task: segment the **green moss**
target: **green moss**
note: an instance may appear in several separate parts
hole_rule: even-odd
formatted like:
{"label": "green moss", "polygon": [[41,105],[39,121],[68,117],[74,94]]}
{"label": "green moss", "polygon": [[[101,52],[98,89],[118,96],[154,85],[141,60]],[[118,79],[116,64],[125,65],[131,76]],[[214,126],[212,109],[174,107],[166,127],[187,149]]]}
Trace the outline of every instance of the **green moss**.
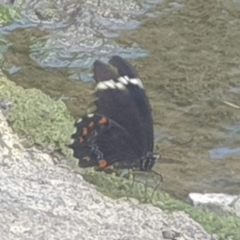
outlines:
{"label": "green moss", "polygon": [[202,225],[206,231],[213,234],[217,234],[221,240],[226,239],[231,236],[233,238],[231,239],[240,240],[240,219],[236,216],[228,214],[219,216],[215,213],[211,213],[207,212],[200,208],[194,207],[175,199],[171,198],[169,195],[158,190],[154,190],[149,187],[149,188],[145,185],[136,181],[124,179],[120,179],[114,175],[106,174],[99,172],[87,171],[82,173],[83,177],[88,181],[96,185],[99,191],[108,196],[114,198],[122,198],[120,197],[134,198],[138,199],[142,203],[150,203],[164,210],[173,211],[182,211],[186,213],[193,219]]}
{"label": "green moss", "polygon": [[71,134],[74,130],[74,119],[69,113],[65,105],[62,101],[55,101],[37,89],[28,89],[26,90],[21,87],[17,86],[12,82],[8,80],[4,77],[0,77],[0,98],[8,99],[11,103],[11,108],[7,115],[7,118],[16,132],[21,136],[28,137],[24,139],[23,145],[32,146],[33,144],[37,144],[45,148],[50,145],[60,150],[67,155],[70,153],[66,145],[70,143],[70,138]]}

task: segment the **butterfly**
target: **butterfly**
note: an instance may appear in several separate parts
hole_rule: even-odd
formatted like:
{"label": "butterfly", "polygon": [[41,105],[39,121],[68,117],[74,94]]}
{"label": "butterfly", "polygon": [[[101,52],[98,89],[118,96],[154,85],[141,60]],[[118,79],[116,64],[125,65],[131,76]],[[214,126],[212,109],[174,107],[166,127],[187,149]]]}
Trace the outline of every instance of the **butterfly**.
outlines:
{"label": "butterfly", "polygon": [[108,65],[98,60],[94,62],[93,71],[96,84],[96,99],[94,102],[96,108],[93,113],[83,116],[79,121],[75,123],[76,131],[72,136],[73,142],[69,147],[73,149],[73,154],[75,158],[79,159],[79,167],[85,168],[97,166],[102,169],[112,165],[117,168],[136,168],[142,171],[150,171],[154,165],[159,156],[153,153],[153,125],[152,112],[149,100],[144,89],[143,84],[139,77],[137,72],[129,62],[119,56],[113,56],[110,60]]}

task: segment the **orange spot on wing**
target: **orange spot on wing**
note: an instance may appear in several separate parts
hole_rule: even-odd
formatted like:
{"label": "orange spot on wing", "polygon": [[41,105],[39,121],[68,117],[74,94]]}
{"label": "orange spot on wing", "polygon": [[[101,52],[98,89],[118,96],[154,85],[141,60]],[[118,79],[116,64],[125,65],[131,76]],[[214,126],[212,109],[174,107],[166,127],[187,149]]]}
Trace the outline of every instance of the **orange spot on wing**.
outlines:
{"label": "orange spot on wing", "polygon": [[101,159],[100,161],[99,159],[99,168],[106,168],[108,164],[106,160],[105,159]]}
{"label": "orange spot on wing", "polygon": [[109,121],[109,119],[105,117],[102,117],[99,121],[100,124],[103,125],[108,125]]}
{"label": "orange spot on wing", "polygon": [[83,132],[82,135],[87,135],[88,133],[88,129],[87,128],[83,128]]}
{"label": "orange spot on wing", "polygon": [[95,125],[94,122],[90,122],[88,126],[91,128]]}

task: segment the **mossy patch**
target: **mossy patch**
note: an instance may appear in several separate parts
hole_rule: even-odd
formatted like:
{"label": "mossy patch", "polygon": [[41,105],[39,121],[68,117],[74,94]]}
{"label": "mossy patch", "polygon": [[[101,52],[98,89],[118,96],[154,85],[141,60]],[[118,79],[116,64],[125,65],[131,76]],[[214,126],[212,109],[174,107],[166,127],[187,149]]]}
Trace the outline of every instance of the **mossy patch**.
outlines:
{"label": "mossy patch", "polygon": [[238,240],[240,235],[240,219],[236,216],[228,214],[224,215],[218,215],[214,213],[207,212],[200,208],[194,207],[178,200],[174,199],[167,194],[149,187],[150,188],[146,188],[147,186],[143,184],[133,180],[121,179],[113,175],[102,173],[104,172],[86,171],[82,173],[84,179],[96,185],[98,190],[104,194],[110,197],[115,198],[133,198],[137,199],[142,203],[150,203],[157,207],[159,207],[164,210],[171,211],[182,211],[188,214],[193,219],[202,225],[206,231],[213,234],[217,234],[221,240],[227,239],[229,237]]}
{"label": "mossy patch", "polygon": [[69,155],[69,149],[65,146],[70,143],[71,135],[74,130],[74,120],[68,111],[65,105],[61,100],[57,101],[52,100],[50,97],[44,94],[40,90],[34,89],[24,89],[18,86],[4,77],[0,77],[0,98],[7,99],[10,103],[10,109],[7,113],[7,118],[13,128],[19,135],[24,137],[23,142],[24,146],[30,147],[34,144],[38,144],[44,148],[51,146],[55,149],[60,149],[64,154]]}

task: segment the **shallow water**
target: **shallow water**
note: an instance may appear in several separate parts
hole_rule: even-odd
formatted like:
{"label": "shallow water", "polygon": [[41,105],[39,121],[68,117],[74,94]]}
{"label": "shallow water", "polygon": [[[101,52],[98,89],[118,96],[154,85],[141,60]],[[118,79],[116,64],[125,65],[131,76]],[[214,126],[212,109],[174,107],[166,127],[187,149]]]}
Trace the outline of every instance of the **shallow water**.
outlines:
{"label": "shallow water", "polygon": [[[89,69],[95,59],[99,58],[103,60],[108,59],[109,55],[116,54],[132,59],[140,73],[144,82],[154,110],[156,150],[161,152],[162,157],[156,165],[155,170],[162,173],[165,181],[162,185],[163,189],[176,196],[182,198],[186,197],[189,192],[220,192],[240,194],[240,152],[239,148],[240,138],[239,130],[240,120],[240,109],[226,104],[224,100],[239,106],[240,72],[240,4],[236,1],[203,1],[190,0],[186,1],[142,1],[140,8],[136,3],[129,1],[130,5],[125,5],[118,14],[118,9],[110,5],[104,19],[91,15],[92,25],[84,26],[77,32],[82,15],[77,15],[76,25],[68,19],[61,19],[61,8],[57,12],[54,23],[43,22],[37,22],[32,14],[29,21],[35,24],[15,29],[7,37],[12,44],[5,55],[6,62],[4,68],[10,79],[25,87],[36,87],[55,98],[64,96],[67,105],[74,116],[79,116],[81,112],[78,107],[84,108],[89,99],[86,89],[90,89],[90,85],[76,80],[81,79],[85,82],[92,81]],[[63,47],[65,33],[72,41],[68,47]],[[100,45],[92,48],[89,39]],[[68,23],[72,23],[62,30],[60,25]],[[85,11],[90,10],[87,2]],[[189,144],[181,144],[192,139]],[[53,51],[48,50],[55,44]],[[130,9],[126,15],[126,9]]]}
{"label": "shallow water", "polygon": [[142,22],[136,18],[146,13],[152,8],[162,1],[160,0],[142,1],[126,0],[105,1],[107,0],[95,1],[88,0],[76,1],[48,0],[38,1],[32,1],[26,0],[24,1],[16,1],[15,5],[21,4],[21,13],[26,16],[20,23],[16,22],[2,29],[2,33],[7,32],[10,30],[34,27],[37,28],[44,33],[41,39],[32,36],[30,39],[29,54],[30,58],[40,66],[45,67],[57,68],[61,67],[88,69],[92,66],[93,62],[97,59],[107,60],[107,56],[120,53],[126,57],[131,58],[146,57],[147,51],[140,48],[134,43],[129,47],[123,47],[117,44],[115,40],[123,30],[131,30],[137,28]]}

